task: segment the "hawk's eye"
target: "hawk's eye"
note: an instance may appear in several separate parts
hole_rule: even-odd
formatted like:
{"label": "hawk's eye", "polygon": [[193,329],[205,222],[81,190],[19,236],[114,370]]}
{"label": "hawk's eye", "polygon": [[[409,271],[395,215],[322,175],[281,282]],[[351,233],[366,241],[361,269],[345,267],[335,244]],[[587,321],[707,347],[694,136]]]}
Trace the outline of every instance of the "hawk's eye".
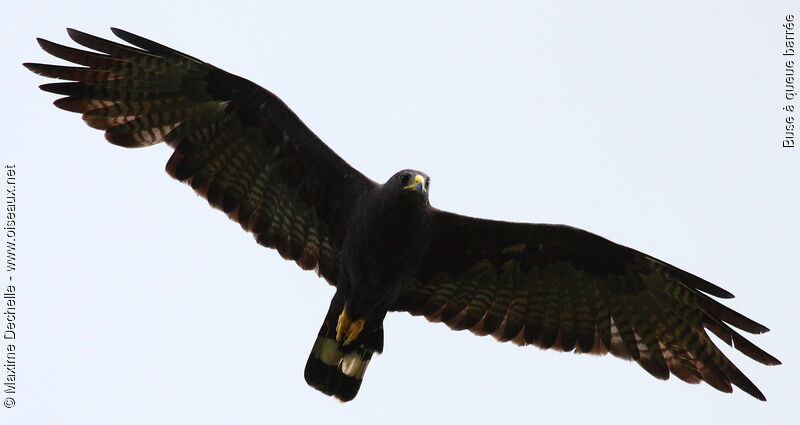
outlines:
{"label": "hawk's eye", "polygon": [[426,178],[425,184],[425,188],[428,189],[430,185],[430,178],[428,178],[427,180]]}
{"label": "hawk's eye", "polygon": [[401,184],[406,185],[408,184],[410,179],[409,175],[405,174],[402,174],[400,178]]}

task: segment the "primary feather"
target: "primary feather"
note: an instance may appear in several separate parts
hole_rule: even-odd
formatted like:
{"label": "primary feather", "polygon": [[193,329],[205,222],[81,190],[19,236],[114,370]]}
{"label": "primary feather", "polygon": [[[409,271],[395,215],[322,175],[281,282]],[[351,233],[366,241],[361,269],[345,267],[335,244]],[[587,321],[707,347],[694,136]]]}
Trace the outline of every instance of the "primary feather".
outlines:
{"label": "primary feather", "polygon": [[41,85],[42,90],[67,96],[53,102],[57,107],[81,114],[88,125],[105,131],[106,139],[113,144],[130,148],[147,146],[164,141],[176,149],[165,167],[171,176],[190,185],[213,206],[222,210],[254,235],[260,244],[277,249],[283,257],[294,260],[305,269],[316,268],[330,283],[335,284],[338,266],[339,249],[351,211],[350,205],[360,192],[374,183],[347,164],[315,136],[276,95],[252,83],[185,54],[121,30],[111,29],[116,35],[138,47],[126,46],[69,28],[68,34],[74,41],[99,53],[76,49],[39,39],[42,49],[55,56],[87,67],[62,66],[26,63],[28,69],[47,77],[76,81]]}

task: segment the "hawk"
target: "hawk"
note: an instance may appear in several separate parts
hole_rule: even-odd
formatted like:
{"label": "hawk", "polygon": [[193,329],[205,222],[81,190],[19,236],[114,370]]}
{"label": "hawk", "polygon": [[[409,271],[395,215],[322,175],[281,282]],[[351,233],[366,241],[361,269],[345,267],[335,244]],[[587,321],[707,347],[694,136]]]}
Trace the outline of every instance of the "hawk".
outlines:
{"label": "hawk", "polygon": [[201,60],[123,30],[111,29],[126,45],[69,29],[69,37],[92,52],[37,39],[43,50],[80,67],[26,63],[27,68],[40,75],[69,81],[41,85],[42,90],[64,96],[53,103],[59,108],[81,114],[88,126],[105,131],[107,141],[129,149],[165,142],[174,149],[165,169],[170,176],[188,185],[255,237],[256,241],[306,270],[314,270],[337,289],[308,358],[304,376],[309,385],[344,402],[356,397],[372,355],[383,351],[383,321],[388,311],[405,312],[505,342],[575,353],[610,354],[636,362],[655,378],[666,379],[672,374],[689,383],[704,381],[720,391],[731,392],[734,385],[761,401],[766,397],[712,342],[708,330],[752,359],[770,366],[781,362],[749,341],[733,328],[752,333],[765,333],[769,329],[713,299],[734,297],[730,292],[661,260],[580,229],[564,225],[515,223],[469,217],[437,209],[430,205],[431,178],[425,173],[410,169],[399,171],[380,185],[349,165],[324,143],[273,93]]}

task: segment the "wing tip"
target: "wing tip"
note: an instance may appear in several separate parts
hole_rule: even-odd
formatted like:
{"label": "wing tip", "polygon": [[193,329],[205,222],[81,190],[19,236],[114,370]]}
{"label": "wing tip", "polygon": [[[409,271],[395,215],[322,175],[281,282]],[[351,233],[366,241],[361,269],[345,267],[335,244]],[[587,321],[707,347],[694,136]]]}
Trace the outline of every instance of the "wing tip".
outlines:
{"label": "wing tip", "polygon": [[750,323],[749,322],[750,328],[751,329],[743,329],[746,331],[752,334],[763,334],[769,332],[770,330],[769,328],[751,319],[749,319]]}
{"label": "wing tip", "polygon": [[[71,28],[66,28],[67,33],[70,39],[79,44],[86,45],[80,41],[84,40],[97,38],[90,34],[86,33],[82,31]],[[85,46],[88,47],[90,46]]]}
{"label": "wing tip", "polygon": [[110,27],[111,32],[116,36],[121,39],[131,44],[138,45],[135,41],[138,40],[145,41],[149,41],[140,36],[137,35],[125,30],[115,27]]}
{"label": "wing tip", "polygon": [[51,93],[58,94],[68,95],[68,93],[62,93],[61,91],[63,88],[63,84],[65,83],[46,83],[38,86],[43,91]]}
{"label": "wing tip", "polygon": [[767,402],[767,399],[763,393],[754,385],[751,387],[745,388],[739,387],[748,394],[757,399],[763,402]]}
{"label": "wing tip", "polygon": [[68,27],[67,26],[66,31],[69,37],[74,40],[77,35],[79,37],[83,35],[88,35],[88,34],[82,31],[72,28]]}
{"label": "wing tip", "polygon": [[706,292],[717,297],[725,299],[731,299],[735,298],[734,294],[733,294],[726,290],[715,285],[714,284],[717,290],[716,294],[708,291],[704,291]]}
{"label": "wing tip", "polygon": [[693,287],[698,290],[706,293],[713,296],[724,299],[731,299],[735,298],[735,295],[728,291],[706,280],[694,275],[684,271],[682,271],[691,277],[693,281]]}
{"label": "wing tip", "polygon": [[44,50],[49,52],[48,50],[48,46],[54,45],[55,43],[40,37],[36,37],[36,41],[39,46]]}
{"label": "wing tip", "polygon": [[61,45],[43,38],[37,37],[36,40],[40,47],[48,53],[54,56],[58,57],[56,54],[52,53],[52,51],[64,46]]}
{"label": "wing tip", "polygon": [[109,27],[110,31],[116,36],[121,39],[129,42],[127,38],[134,37],[138,37],[138,36],[120,28],[116,27]]}

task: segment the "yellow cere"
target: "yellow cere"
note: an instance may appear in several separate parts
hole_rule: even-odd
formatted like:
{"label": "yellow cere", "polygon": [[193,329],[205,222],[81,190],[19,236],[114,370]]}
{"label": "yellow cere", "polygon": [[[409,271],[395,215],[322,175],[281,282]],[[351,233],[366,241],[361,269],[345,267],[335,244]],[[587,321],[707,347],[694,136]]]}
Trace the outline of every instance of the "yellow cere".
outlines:
{"label": "yellow cere", "polygon": [[404,187],[404,189],[411,190],[413,190],[417,185],[417,184],[421,183],[423,184],[422,188],[423,192],[426,192],[427,190],[424,185],[425,179],[422,175],[417,174],[414,179],[413,183],[410,184]]}

